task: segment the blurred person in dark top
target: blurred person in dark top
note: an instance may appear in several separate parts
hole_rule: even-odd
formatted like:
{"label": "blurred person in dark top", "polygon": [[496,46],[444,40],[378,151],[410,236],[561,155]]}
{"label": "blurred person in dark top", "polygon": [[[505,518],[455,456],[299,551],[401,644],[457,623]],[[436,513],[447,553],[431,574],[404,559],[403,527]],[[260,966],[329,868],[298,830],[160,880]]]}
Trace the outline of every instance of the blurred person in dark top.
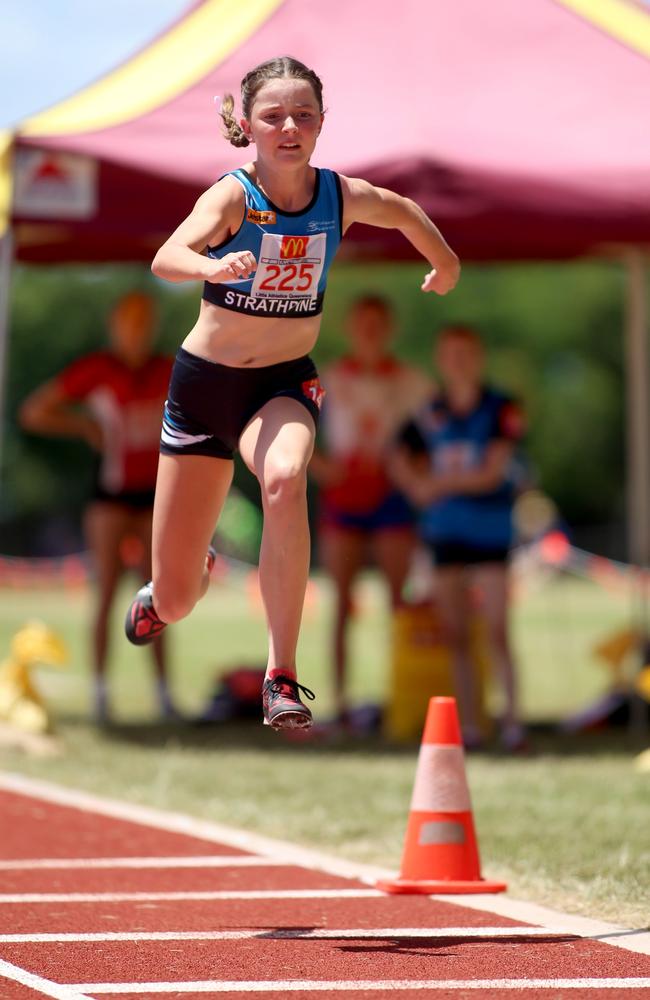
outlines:
{"label": "blurred person in dark top", "polygon": [[[148,295],[135,291],[120,297],[108,316],[109,347],[80,357],[49,381],[37,388],[21,405],[20,421],[25,430],[40,434],[82,438],[99,456],[94,494],[85,511],[84,531],[94,570],[96,585],[96,602],[92,624],[92,641],[95,684],[94,696],[96,721],[106,723],[110,716],[106,678],[109,643],[108,627],[115,590],[124,567],[122,553],[126,539],[138,539],[141,556],[140,571],[144,580],[151,577],[151,523],[158,458],[160,422],[171,371],[172,359],[153,352],[153,341],[155,322],[154,303]],[[152,645],[161,715],[168,718],[176,715],[168,689],[164,640],[162,636]]]}
{"label": "blurred person in dark top", "polygon": [[432,394],[432,381],[419,370],[399,360],[389,347],[395,328],[390,302],[378,295],[365,295],[354,301],[345,322],[349,350],[323,373],[326,395],[322,413],[322,431],[309,470],[320,486],[320,551],[322,562],[335,587],[336,601],[332,635],[336,710],[340,722],[348,717],[347,680],[348,668],[347,630],[353,604],[352,595],[354,583],[370,551],[389,588],[392,607],[399,603],[415,542],[414,514],[410,505],[390,480],[386,468],[386,453],[398,429]]}
{"label": "blurred person in dark top", "polygon": [[515,665],[509,635],[508,563],[513,539],[513,507],[516,494],[516,449],[524,433],[524,418],[518,403],[484,382],[485,354],[480,336],[474,328],[460,325],[444,328],[436,341],[435,362],[443,386],[402,430],[390,465],[394,480],[420,510],[420,530],[435,559],[439,609],[451,649],[453,671],[467,748],[476,748],[482,740],[477,714],[476,675],[470,649],[470,588],[477,587],[482,597],[482,610],[492,659],[501,682],[505,701],[501,738],[504,748],[515,751],[525,746],[525,733],[519,716]]}

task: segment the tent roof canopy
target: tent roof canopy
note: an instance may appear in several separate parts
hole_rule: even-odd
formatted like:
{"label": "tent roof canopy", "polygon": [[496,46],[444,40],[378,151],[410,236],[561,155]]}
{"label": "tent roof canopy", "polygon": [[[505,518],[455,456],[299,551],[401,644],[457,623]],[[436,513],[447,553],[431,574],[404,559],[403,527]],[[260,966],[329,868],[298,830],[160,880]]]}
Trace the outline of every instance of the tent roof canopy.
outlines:
{"label": "tent roof canopy", "polygon": [[[397,10],[390,0],[332,0],[327,4],[290,0],[202,0],[151,45],[102,80],[20,125],[14,143],[15,200],[13,218],[18,258],[37,261],[146,259],[188,211],[199,192],[250,156],[222,140],[213,97],[239,91],[239,81],[251,67],[272,56],[290,53],[314,68],[323,79],[327,113],[313,162],[393,188],[418,200],[465,259],[561,258],[611,249],[612,245],[650,243],[650,131],[647,127],[647,95],[650,91],[650,16],[631,0],[601,0],[595,24],[588,0],[494,0],[488,5],[469,0],[433,5],[403,0]],[[411,248],[398,233],[354,226],[347,254],[366,257],[411,256]],[[68,200],[57,196],[69,184]]]}

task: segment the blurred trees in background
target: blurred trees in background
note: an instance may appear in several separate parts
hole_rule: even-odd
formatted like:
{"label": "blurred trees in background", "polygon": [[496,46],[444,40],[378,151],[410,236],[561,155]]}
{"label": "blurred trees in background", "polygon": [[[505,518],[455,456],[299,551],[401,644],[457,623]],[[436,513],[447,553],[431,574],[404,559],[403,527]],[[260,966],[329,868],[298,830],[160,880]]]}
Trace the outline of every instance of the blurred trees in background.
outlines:
{"label": "blurred trees in background", "polygon": [[[483,332],[488,350],[490,379],[521,398],[529,415],[528,451],[540,487],[554,498],[579,543],[606,554],[623,556],[624,414],[623,355],[623,311],[624,275],[621,266],[607,262],[466,266],[459,287],[446,299],[419,293],[424,267],[410,264],[340,265],[331,272],[320,340],[313,357],[322,364],[343,351],[342,325],[347,307],[355,295],[370,291],[386,294],[394,303],[400,326],[395,348],[402,357],[430,368],[432,339],[437,329],[451,320],[473,323]],[[200,286],[171,286],[155,280],[146,267],[66,267],[53,268],[18,267],[14,275],[3,457],[3,486],[0,501],[0,554],[55,554],[80,548],[79,518],[92,484],[93,457],[81,443],[39,438],[24,434],[16,425],[16,410],[27,393],[81,353],[101,347],[105,341],[104,319],[112,302],[124,291],[136,287],[149,290],[159,303],[160,346],[172,354],[196,319]],[[256,487],[249,477],[238,475],[239,485],[248,496],[256,498]]]}

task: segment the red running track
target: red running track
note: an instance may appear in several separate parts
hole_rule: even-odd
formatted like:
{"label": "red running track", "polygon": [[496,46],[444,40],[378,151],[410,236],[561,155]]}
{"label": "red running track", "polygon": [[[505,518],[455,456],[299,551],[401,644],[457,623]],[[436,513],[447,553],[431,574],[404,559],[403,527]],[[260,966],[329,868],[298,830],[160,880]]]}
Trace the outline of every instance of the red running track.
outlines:
{"label": "red running track", "polygon": [[389,997],[400,1000],[428,997],[481,1000],[568,998],[650,1000],[650,957],[554,928],[537,927],[453,902],[423,897],[391,897],[376,893],[368,883],[291,863],[286,854],[260,855],[223,843],[67,804],[64,790],[57,803],[41,797],[25,782],[25,791],[0,790],[0,1000],[108,998],[134,1000],[262,997],[304,1000]]}

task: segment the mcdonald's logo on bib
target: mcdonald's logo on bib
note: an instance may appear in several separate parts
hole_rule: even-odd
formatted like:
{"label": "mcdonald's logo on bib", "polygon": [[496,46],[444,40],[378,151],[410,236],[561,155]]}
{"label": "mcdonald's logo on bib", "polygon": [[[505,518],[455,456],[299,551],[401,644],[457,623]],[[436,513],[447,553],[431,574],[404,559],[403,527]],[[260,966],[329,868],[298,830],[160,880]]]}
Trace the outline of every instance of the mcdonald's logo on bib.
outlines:
{"label": "mcdonald's logo on bib", "polygon": [[280,250],[280,257],[283,259],[293,259],[305,257],[309,241],[309,236],[285,236],[282,236]]}

